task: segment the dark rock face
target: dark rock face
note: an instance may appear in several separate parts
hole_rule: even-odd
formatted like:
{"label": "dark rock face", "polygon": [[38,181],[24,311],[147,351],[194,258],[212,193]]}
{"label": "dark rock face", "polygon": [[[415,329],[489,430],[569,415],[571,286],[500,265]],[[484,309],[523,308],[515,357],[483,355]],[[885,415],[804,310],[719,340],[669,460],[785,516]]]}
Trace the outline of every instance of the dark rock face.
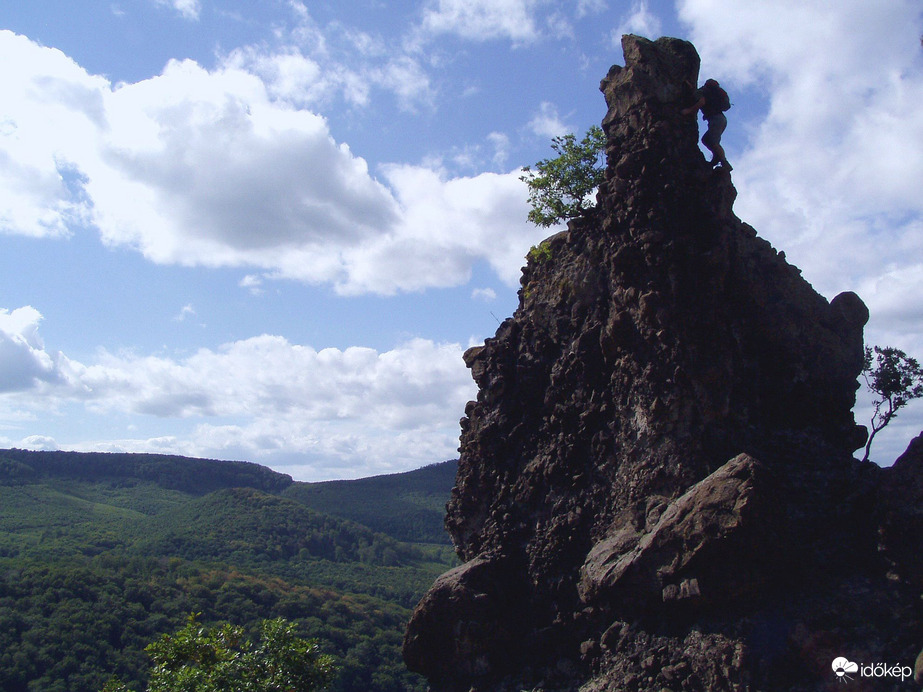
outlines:
{"label": "dark rock face", "polygon": [[[569,223],[523,271],[520,306],[490,340],[464,354],[480,392],[463,419],[459,472],[445,521],[464,565],[440,578],[415,611],[405,639],[405,660],[438,690],[713,690],[832,689],[837,681],[829,663],[839,655],[867,661],[914,661],[923,641],[919,609],[922,513],[905,509],[911,501],[923,507],[923,442],[914,457],[886,471],[852,458],[866,437],[852,416],[863,353],[862,330],[869,313],[855,293],[841,294],[828,303],[771,246],[731,212],[735,193],[728,173],[708,166],[699,150],[696,120],[681,114],[698,80],[699,56],[685,40],[623,38],[626,67],[613,67],[600,87],[607,98],[608,174],[595,210]],[[889,492],[896,483],[907,497]]]}

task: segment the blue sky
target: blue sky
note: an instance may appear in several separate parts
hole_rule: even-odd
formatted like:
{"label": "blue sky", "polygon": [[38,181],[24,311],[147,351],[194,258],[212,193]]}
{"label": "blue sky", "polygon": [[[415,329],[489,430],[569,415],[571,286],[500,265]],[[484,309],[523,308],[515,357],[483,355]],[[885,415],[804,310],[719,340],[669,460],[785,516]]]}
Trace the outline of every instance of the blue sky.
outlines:
{"label": "blue sky", "polygon": [[[866,339],[923,356],[923,195],[923,21],[917,0],[630,1],[602,0],[358,0],[351,2],[187,0],[33,1],[0,7],[0,405],[0,447],[157,452],[257,461],[304,480],[354,477],[405,470],[456,456],[459,417],[476,390],[460,358],[466,347],[481,342],[515,309],[519,271],[528,248],[549,233],[529,225],[520,168],[550,154],[549,138],[600,122],[606,110],[597,86],[611,64],[622,64],[621,33],[692,39],[703,58],[702,77],[714,76],[729,90],[734,104],[725,141],[739,195],[734,211],[790,258],[825,297],[855,289],[873,311]],[[876,442],[875,459],[888,464],[923,427],[923,403],[910,406]],[[856,418],[866,423],[869,402],[862,400]]]}

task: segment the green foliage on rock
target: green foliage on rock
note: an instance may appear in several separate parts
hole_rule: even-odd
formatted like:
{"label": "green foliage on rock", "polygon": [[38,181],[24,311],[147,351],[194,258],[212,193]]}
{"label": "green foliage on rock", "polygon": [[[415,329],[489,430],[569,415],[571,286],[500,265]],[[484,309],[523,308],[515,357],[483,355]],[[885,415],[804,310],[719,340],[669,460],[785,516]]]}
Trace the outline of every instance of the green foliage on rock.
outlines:
{"label": "green foliage on rock", "polygon": [[531,262],[537,264],[543,264],[550,261],[552,258],[552,251],[548,241],[544,241],[535,246],[532,246],[527,254],[527,259]]}
{"label": "green foliage on rock", "polygon": [[592,126],[578,143],[575,134],[553,137],[551,146],[558,156],[537,162],[534,167],[527,166],[522,169],[524,174],[521,178],[528,186],[531,209],[528,215],[529,220],[539,226],[548,227],[579,215],[592,204],[590,197],[604,180],[602,158],[607,138],[600,126]]}

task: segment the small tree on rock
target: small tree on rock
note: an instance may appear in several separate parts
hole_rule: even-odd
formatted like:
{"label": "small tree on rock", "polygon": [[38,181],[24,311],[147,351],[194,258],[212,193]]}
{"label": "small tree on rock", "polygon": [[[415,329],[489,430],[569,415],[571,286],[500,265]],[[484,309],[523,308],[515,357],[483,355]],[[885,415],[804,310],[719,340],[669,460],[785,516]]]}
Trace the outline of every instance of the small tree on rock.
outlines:
{"label": "small tree on rock", "polygon": [[862,374],[868,388],[877,397],[874,402],[874,411],[871,421],[871,431],[865,447],[864,462],[869,459],[871,445],[876,434],[886,426],[897,416],[897,412],[913,399],[923,397],[923,370],[916,359],[908,356],[901,350],[895,347],[865,347],[865,361]]}
{"label": "small tree on rock", "polygon": [[581,141],[577,142],[575,134],[553,137],[551,146],[558,156],[536,162],[534,172],[530,166],[523,167],[524,176],[519,177],[529,186],[529,202],[532,208],[528,215],[529,220],[539,226],[547,227],[577,216],[592,204],[590,196],[604,180],[604,169],[602,163],[602,155],[606,142],[606,136],[600,126],[591,126]]}

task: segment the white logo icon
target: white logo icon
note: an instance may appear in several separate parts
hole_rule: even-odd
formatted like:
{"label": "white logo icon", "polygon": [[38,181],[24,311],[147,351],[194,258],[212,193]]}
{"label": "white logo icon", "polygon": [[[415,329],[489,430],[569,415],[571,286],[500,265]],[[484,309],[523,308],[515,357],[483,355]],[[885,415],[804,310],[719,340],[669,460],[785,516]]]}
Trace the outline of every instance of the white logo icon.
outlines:
{"label": "white logo icon", "polygon": [[856,673],[860,670],[858,664],[850,661],[844,657],[838,657],[832,661],[832,669],[840,681],[853,680],[847,673]]}

